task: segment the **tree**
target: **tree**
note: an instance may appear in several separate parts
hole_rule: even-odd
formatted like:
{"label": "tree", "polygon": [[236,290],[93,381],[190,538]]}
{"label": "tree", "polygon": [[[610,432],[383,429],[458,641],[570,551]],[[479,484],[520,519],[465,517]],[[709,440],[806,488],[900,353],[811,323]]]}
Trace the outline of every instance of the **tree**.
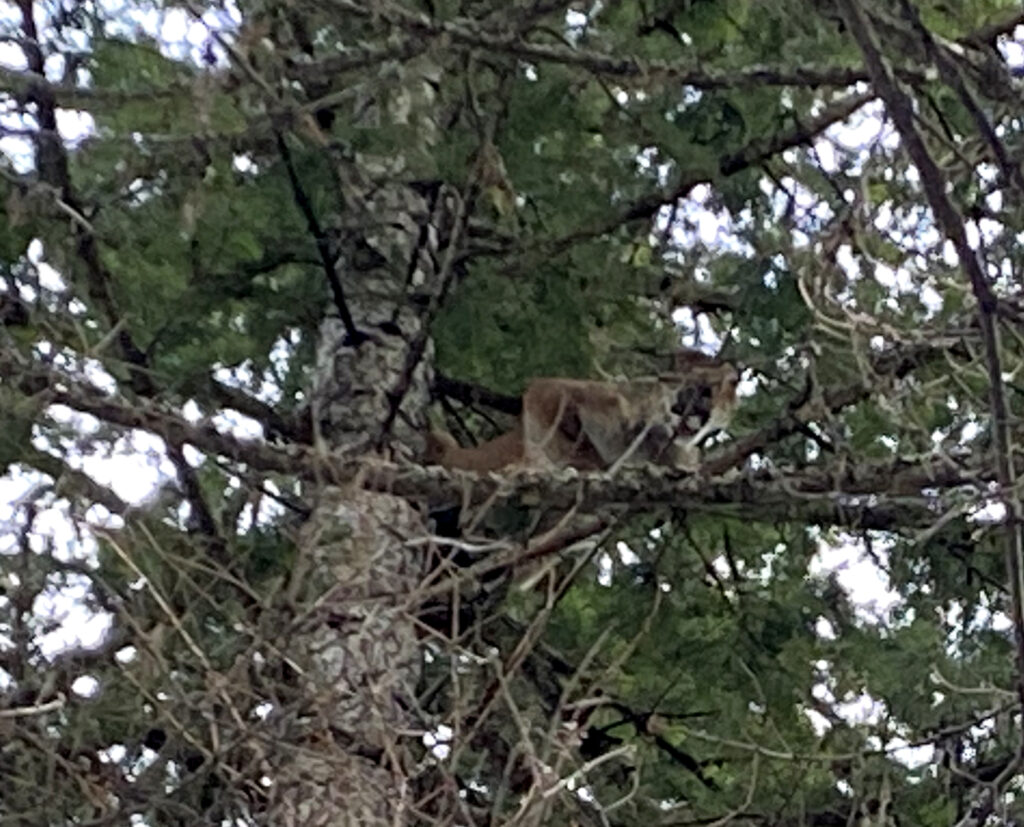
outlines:
{"label": "tree", "polygon": [[[1024,683],[1021,511],[1016,483],[1021,395],[1021,93],[1013,35],[1024,19],[1014,3],[835,0],[614,3],[339,1],[296,4],[99,6],[18,0],[5,6],[0,319],[1,448],[11,499],[0,571],[0,815],[10,824],[503,824],[970,825],[1019,823]],[[529,376],[643,375],[664,371],[680,342],[721,352],[747,369],[740,416],[692,473],[640,468],[610,474],[536,470],[478,476],[419,465],[427,426],[442,422],[466,444],[510,427]],[[844,571],[822,563],[837,554],[859,561],[886,593],[874,608]],[[65,612],[107,623],[101,642],[64,646]]]}

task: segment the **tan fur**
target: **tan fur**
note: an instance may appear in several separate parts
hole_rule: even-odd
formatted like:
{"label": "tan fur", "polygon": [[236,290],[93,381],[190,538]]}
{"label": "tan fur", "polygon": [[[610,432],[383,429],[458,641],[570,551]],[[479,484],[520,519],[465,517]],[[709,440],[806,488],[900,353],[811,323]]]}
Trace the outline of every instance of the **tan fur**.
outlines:
{"label": "tan fur", "polygon": [[606,457],[615,448],[604,443],[604,438],[630,416],[628,405],[613,383],[557,378],[539,378],[531,381],[524,392],[521,424],[524,441],[524,453],[527,463],[533,466],[566,465],[574,455],[585,457],[587,465],[600,468],[607,465]]}
{"label": "tan fur", "polygon": [[623,455],[645,423],[665,419],[659,408],[656,379],[646,388],[630,383],[608,382],[554,378],[540,378],[530,382],[523,397],[522,425],[526,460],[531,465],[565,465],[573,454],[583,452],[596,467],[608,467]]}
{"label": "tan fur", "polygon": [[523,447],[519,424],[513,430],[472,448],[462,448],[449,433],[439,430],[431,430],[427,436],[424,464],[438,464],[450,469],[460,469],[481,472],[493,471],[510,465],[522,463],[523,457]]}
{"label": "tan fur", "polygon": [[676,363],[677,371],[657,377],[616,382],[606,382],[553,378],[532,380],[524,393],[522,423],[525,457],[528,464],[574,465],[570,452],[584,452],[596,467],[617,468],[624,464],[654,463],[689,469],[694,466],[699,445],[707,436],[727,425],[735,408],[739,375],[734,366],[698,353],[682,353]]}
{"label": "tan fur", "polygon": [[736,387],[740,376],[734,366],[699,353],[683,351],[675,361],[676,372],[656,377],[614,382],[556,378],[533,379],[524,392],[521,418],[513,430],[474,448],[461,448],[451,435],[439,430],[428,433],[425,463],[486,473],[519,464],[531,467],[572,467],[581,470],[615,469],[626,464],[653,463],[692,470],[699,459],[699,444],[710,434],[728,425],[736,404]]}

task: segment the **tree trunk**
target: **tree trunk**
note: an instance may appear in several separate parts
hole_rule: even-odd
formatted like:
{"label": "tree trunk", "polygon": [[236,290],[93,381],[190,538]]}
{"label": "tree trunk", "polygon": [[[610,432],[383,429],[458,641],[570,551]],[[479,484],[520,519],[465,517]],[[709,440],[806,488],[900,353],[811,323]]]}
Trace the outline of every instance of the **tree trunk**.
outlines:
{"label": "tree trunk", "polygon": [[[316,508],[298,535],[297,561],[288,595],[300,620],[292,651],[302,672],[298,682],[305,713],[290,743],[276,752],[265,823],[275,825],[393,825],[408,821],[405,744],[424,727],[413,711],[421,658],[410,599],[422,573],[422,555],[405,541],[424,533],[424,516],[402,497],[361,490],[358,482],[344,488],[325,485],[309,496]],[[335,317],[323,323],[309,400],[318,442],[325,450],[382,451],[392,456],[415,456],[420,452],[432,361],[427,312],[444,276],[438,262],[438,240],[448,235],[451,200],[439,186],[432,195],[394,181],[414,178],[406,157],[362,158],[338,163],[339,186],[345,205],[338,271],[357,336]],[[388,77],[388,91],[369,89],[365,98],[379,102],[362,117],[413,126],[418,139],[430,143],[435,135],[430,67],[420,63],[395,68],[402,86],[394,93],[395,75]]]}

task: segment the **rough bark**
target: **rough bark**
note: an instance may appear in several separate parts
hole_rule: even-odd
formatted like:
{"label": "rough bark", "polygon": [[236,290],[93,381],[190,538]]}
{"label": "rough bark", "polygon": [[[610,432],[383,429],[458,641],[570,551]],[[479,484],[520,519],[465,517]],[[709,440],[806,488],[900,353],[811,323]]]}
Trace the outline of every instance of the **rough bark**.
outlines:
{"label": "rough bark", "polygon": [[[412,709],[421,661],[414,619],[404,606],[422,573],[422,555],[405,541],[424,532],[423,517],[405,498],[362,489],[358,480],[341,488],[326,485],[311,494],[317,506],[298,535],[298,561],[288,594],[302,621],[292,650],[300,661],[302,693],[311,711],[292,748],[277,750],[274,785],[264,823],[276,825],[394,825],[408,821],[405,776],[408,740],[423,728]],[[444,187],[427,194],[397,182],[406,170],[405,158],[362,158],[338,164],[338,179],[347,211],[358,217],[363,230],[346,232],[337,258],[346,307],[323,323],[310,395],[316,440],[325,449],[408,457],[420,451],[432,356],[423,297],[436,296],[443,278],[437,249],[451,215]],[[430,142],[434,133],[429,66],[422,62],[395,68],[387,83],[403,82],[399,91],[388,90],[388,104],[372,108],[364,117],[416,124],[419,139]],[[345,265],[361,261],[358,273]]]}

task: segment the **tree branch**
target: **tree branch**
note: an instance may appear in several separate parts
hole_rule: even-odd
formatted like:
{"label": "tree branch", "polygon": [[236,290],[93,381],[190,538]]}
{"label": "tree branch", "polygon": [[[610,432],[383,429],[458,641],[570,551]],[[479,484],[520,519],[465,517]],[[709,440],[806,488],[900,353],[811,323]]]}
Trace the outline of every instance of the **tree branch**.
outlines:
{"label": "tree branch", "polygon": [[129,506],[109,488],[98,483],[82,471],[73,468],[58,457],[30,446],[23,450],[22,462],[52,478],[57,492],[61,494],[77,496],[87,501],[101,505],[113,514],[123,515]]}
{"label": "tree branch", "polygon": [[[393,5],[369,7],[357,0],[339,0],[338,7],[361,17],[375,16],[414,33],[417,38],[428,36],[447,39],[452,45],[503,53],[531,61],[554,63],[582,68],[596,75],[619,81],[632,78],[647,84],[653,79],[663,79],[699,89],[743,88],[766,86],[845,87],[868,80],[868,74],[861,68],[807,66],[794,68],[790,67],[752,66],[721,71],[695,66],[692,57],[678,63],[659,60],[645,60],[632,56],[620,57],[558,44],[542,44],[523,40],[521,34],[494,33],[465,18],[446,20],[425,15]],[[915,80],[923,79],[921,74],[908,71],[905,75]]]}
{"label": "tree branch", "polygon": [[785,150],[809,143],[828,128],[844,120],[874,98],[874,93],[852,94],[834,103],[809,122],[795,124],[791,129],[780,132],[768,138],[755,138],[742,148],[719,159],[717,170],[685,171],[672,187],[665,191],[644,196],[620,210],[619,214],[599,225],[572,232],[560,238],[538,244],[535,252],[550,256],[562,252],[581,241],[610,234],[622,226],[640,220],[650,220],[664,207],[686,197],[698,185],[711,183],[719,176],[727,177],[750,168]]}
{"label": "tree branch", "polygon": [[[1021,530],[1021,507],[1019,499],[1013,494],[1015,474],[1011,459],[1009,422],[1001,369],[996,321],[997,299],[984,272],[980,258],[969,242],[964,222],[947,192],[945,177],[928,150],[917,128],[911,99],[899,86],[882,54],[872,25],[856,0],[839,0],[839,5],[850,32],[862,51],[875,88],[884,101],[907,152],[920,174],[922,187],[935,217],[955,249],[961,266],[966,273],[978,304],[978,320],[984,346],[989,384],[996,475],[1000,488],[1000,498],[1007,511],[1005,526],[1005,559],[1012,601],[1012,610],[1017,666],[1017,691],[1019,700],[1024,704],[1024,546]],[[1021,741],[1017,761],[1006,770],[1004,783],[1024,759],[1024,740]]]}
{"label": "tree branch", "polygon": [[522,404],[521,396],[515,396],[498,393],[476,384],[456,379],[437,373],[434,378],[433,387],[434,394],[454,399],[467,405],[483,405],[504,413],[516,416],[521,412]]}
{"label": "tree branch", "polygon": [[[734,469],[737,458],[733,445],[723,448],[726,464],[716,451],[709,453],[699,475],[690,475],[661,467],[624,469],[614,476],[601,473],[578,474],[570,469],[552,473],[529,471],[484,475],[384,462],[375,457],[348,456],[297,445],[279,447],[222,433],[209,423],[193,423],[144,399],[130,404],[46,366],[25,367],[0,354],[0,380],[28,395],[43,394],[49,403],[65,405],[114,425],[147,430],[174,444],[189,444],[203,452],[224,457],[258,471],[294,475],[313,482],[346,483],[359,477],[366,486],[434,504],[457,501],[466,496],[471,500],[523,498],[552,508],[595,513],[615,503],[633,510],[668,508],[774,522],[782,520],[892,531],[930,527],[945,509],[941,499],[921,496],[921,489],[982,484],[986,478],[984,470],[965,467],[929,473],[917,463],[858,466],[838,481],[826,469],[767,470],[725,480],[716,469]],[[833,405],[848,398],[837,392]]]}
{"label": "tree branch", "polygon": [[218,404],[235,410],[258,423],[262,426],[267,437],[273,439],[280,439],[292,442],[309,442],[308,430],[293,418],[284,416],[274,407],[260,400],[241,389],[221,382],[211,377],[208,384],[209,391]]}
{"label": "tree branch", "polygon": [[358,329],[353,318],[346,299],[344,288],[336,270],[329,240],[323,230],[316,215],[311,202],[300,181],[285,140],[281,132],[275,132],[278,150],[284,164],[292,191],[294,202],[306,220],[308,229],[315,241],[323,270],[347,336],[347,344],[356,348],[369,337]]}

